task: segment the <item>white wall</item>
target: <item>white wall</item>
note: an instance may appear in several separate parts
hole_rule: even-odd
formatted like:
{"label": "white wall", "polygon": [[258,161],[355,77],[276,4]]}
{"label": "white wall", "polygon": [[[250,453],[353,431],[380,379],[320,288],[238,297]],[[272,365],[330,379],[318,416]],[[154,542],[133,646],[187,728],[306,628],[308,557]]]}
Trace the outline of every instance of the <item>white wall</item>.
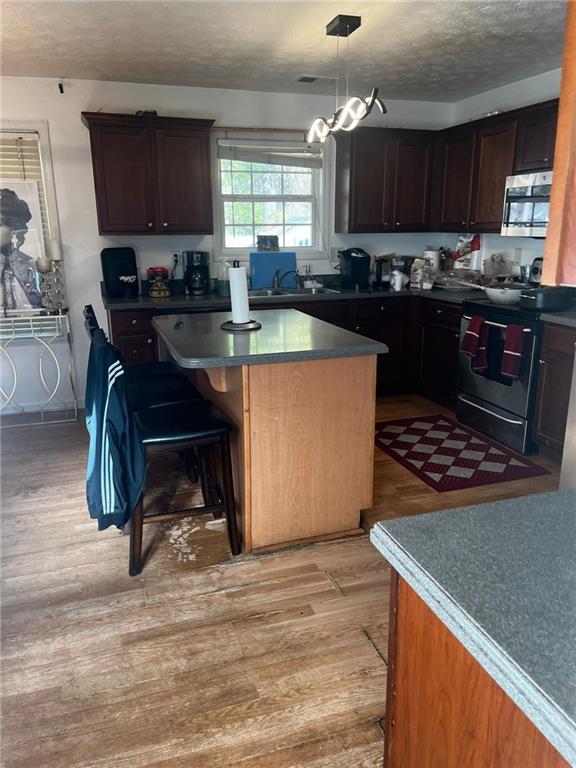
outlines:
{"label": "white wall", "polygon": [[561,68],[550,71],[485,92],[480,93],[455,103],[451,124],[455,125],[481,118],[487,113],[495,110],[506,111],[558,98],[560,92]]}
{"label": "white wall", "polygon": [[[2,78],[0,98],[2,118],[10,120],[44,120],[49,122],[60,223],[80,394],[84,389],[88,344],[82,324],[82,306],[91,302],[102,320],[104,315],[99,286],[101,276],[99,253],[105,246],[132,245],[138,254],[140,271],[155,263],[169,264],[171,250],[212,249],[212,237],[180,236],[100,237],[97,232],[97,223],[88,130],[81,124],[80,113],[86,111],[134,112],[138,109],[156,109],[161,115],[186,116],[216,119],[216,126],[305,129],[318,114],[330,114],[334,107],[334,97],[297,95],[93,81],[66,81],[64,95],[59,95],[56,80],[39,78]],[[466,110],[459,104],[386,100],[388,116],[371,116],[370,123],[398,127],[442,128],[473,115],[473,99],[467,99]],[[336,236],[329,237],[330,245],[358,245],[374,253],[396,252],[404,254],[419,254],[426,244],[454,246],[455,236],[423,234],[412,235]],[[495,251],[523,247],[531,255],[541,255],[542,245],[534,241],[489,236],[486,247]],[[539,76],[540,80],[532,86],[533,101],[537,102],[558,94],[549,94],[556,76]],[[503,106],[499,95],[482,94],[479,98],[481,113]],[[313,265],[319,271],[328,271],[328,262]]]}

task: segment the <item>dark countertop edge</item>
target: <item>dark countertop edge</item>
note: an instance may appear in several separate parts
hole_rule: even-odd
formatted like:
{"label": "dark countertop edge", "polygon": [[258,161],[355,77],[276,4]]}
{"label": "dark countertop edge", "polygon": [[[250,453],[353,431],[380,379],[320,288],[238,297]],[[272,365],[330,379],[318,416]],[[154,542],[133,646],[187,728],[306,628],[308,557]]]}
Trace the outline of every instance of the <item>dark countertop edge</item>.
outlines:
{"label": "dark countertop edge", "polygon": [[566,316],[562,316],[562,314],[542,313],[541,318],[543,322],[549,323],[565,327],[574,328],[576,329],[576,311],[573,311],[573,316],[569,317]]}
{"label": "dark countertop edge", "polygon": [[[460,292],[445,291],[441,289],[435,289],[430,291],[418,290],[367,292],[344,291],[339,293],[295,295],[286,295],[267,297],[250,297],[250,306],[254,308],[288,303],[363,300],[383,300],[406,297],[415,297],[429,299],[457,305],[461,305],[465,301],[480,293],[471,291],[464,295]],[[189,310],[219,308],[230,309],[230,299],[226,297],[212,296],[191,298],[184,296],[174,296],[164,300],[153,300],[146,296],[140,296],[133,300],[111,299],[102,293],[105,308],[110,311],[139,310],[174,310],[185,309]]]}
{"label": "dark countertop edge", "polygon": [[377,523],[371,530],[370,539],[374,546],[470,653],[483,668],[567,761],[572,765],[576,765],[576,725],[555,702],[551,700],[520,666],[495,642],[469,614],[460,607],[440,585],[381,524]]}

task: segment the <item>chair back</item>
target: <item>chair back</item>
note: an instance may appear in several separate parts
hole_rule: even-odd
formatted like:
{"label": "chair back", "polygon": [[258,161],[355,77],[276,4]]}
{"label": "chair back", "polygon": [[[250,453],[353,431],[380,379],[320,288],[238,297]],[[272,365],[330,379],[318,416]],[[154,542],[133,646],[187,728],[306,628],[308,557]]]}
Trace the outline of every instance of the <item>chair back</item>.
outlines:
{"label": "chair back", "polygon": [[100,329],[94,310],[91,304],[87,304],[83,309],[84,323],[85,329],[91,341],[92,340],[96,331]]}

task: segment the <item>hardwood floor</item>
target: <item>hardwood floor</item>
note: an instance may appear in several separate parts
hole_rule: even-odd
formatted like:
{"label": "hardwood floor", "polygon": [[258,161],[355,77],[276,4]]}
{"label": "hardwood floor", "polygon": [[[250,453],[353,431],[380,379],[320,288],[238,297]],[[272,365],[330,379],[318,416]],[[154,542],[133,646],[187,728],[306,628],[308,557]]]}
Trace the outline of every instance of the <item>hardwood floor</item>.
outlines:
{"label": "hardwood floor", "polygon": [[[382,765],[389,569],[365,537],[295,548],[282,553],[230,560],[219,521],[182,521],[166,528],[145,525],[146,543],[154,550],[140,578],[127,575],[128,540],[113,529],[98,533],[85,508],[84,481],[87,441],[82,423],[2,432],[2,765],[6,768],[149,768],[375,768]],[[439,495],[381,451],[376,451],[376,504],[365,516],[366,524],[377,519],[547,490],[557,484],[557,468],[551,476]],[[378,419],[442,412],[441,408],[418,397],[380,399]],[[165,488],[176,489],[165,466],[159,469]]]}

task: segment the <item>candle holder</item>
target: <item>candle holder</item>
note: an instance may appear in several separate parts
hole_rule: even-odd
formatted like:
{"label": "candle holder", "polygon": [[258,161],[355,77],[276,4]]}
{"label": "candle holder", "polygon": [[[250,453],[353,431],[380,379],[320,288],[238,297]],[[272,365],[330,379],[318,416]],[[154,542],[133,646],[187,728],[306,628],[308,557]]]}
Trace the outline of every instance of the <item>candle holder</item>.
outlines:
{"label": "candle holder", "polygon": [[261,329],[262,325],[260,322],[254,320],[250,320],[245,323],[235,323],[231,321],[227,321],[221,324],[221,329],[227,331],[236,332],[253,331]]}

